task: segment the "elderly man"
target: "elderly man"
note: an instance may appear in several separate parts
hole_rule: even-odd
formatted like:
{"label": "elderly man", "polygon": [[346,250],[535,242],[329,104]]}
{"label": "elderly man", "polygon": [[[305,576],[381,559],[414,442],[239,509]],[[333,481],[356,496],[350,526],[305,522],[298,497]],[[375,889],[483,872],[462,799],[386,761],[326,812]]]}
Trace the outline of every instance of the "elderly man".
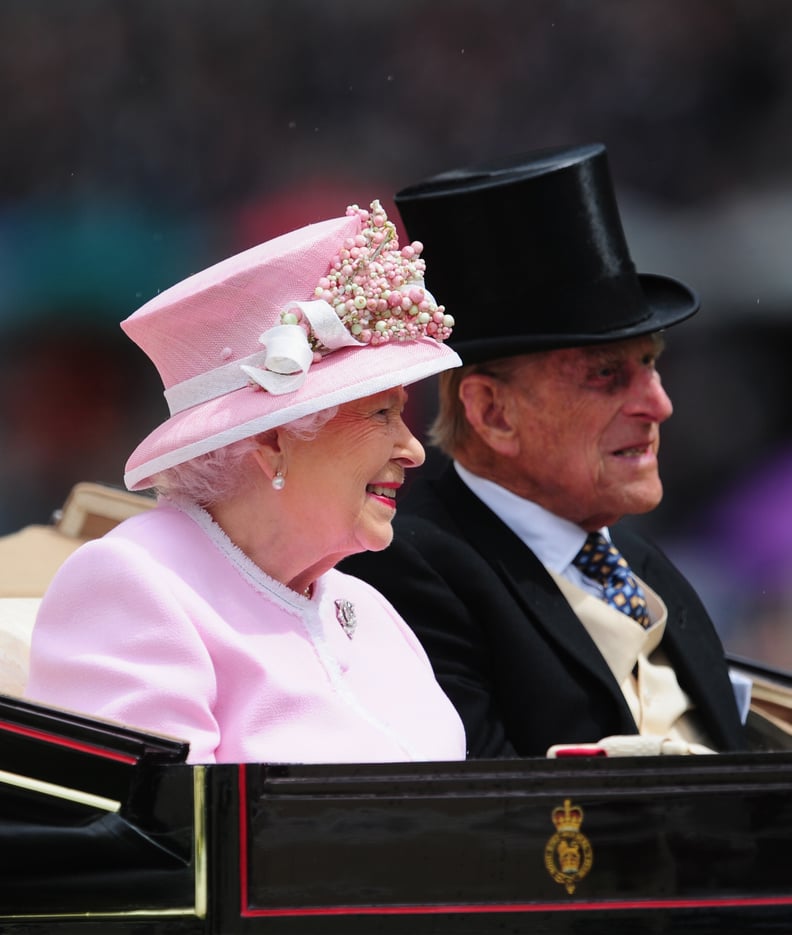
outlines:
{"label": "elderly man", "polygon": [[722,648],[708,615],[689,583],[658,548],[615,524],[624,516],[653,510],[663,496],[657,461],[660,426],[673,412],[657,369],[665,329],[696,313],[699,300],[684,284],[666,277],[636,273],[625,241],[603,145],[595,144],[532,154],[500,164],[447,173],[401,191],[395,198],[411,238],[423,241],[432,277],[428,282],[458,321],[453,343],[466,365],[441,376],[439,408],[430,439],[452,459],[438,478],[418,478],[398,513],[394,544],[386,551],[351,558],[344,569],[369,580],[390,598],[424,643],[441,683],[465,721],[470,757],[544,755],[552,745],[591,743],[618,735],[666,739],[682,749],[726,751],[748,746]]}

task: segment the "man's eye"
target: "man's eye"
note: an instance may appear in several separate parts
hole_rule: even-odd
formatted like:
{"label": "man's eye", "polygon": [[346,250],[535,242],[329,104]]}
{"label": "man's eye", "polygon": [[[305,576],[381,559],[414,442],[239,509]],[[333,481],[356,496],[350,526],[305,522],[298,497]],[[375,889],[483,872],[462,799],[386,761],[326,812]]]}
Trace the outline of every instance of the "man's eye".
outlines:
{"label": "man's eye", "polygon": [[624,384],[626,377],[626,372],[624,367],[618,364],[609,364],[592,368],[589,374],[589,385],[595,389],[604,390],[609,392],[614,391]]}

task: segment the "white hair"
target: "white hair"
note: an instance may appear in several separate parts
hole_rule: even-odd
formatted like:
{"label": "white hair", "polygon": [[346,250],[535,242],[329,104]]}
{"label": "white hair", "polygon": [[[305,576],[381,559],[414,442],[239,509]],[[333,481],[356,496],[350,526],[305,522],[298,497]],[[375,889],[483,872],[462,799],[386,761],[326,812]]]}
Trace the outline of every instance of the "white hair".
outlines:
{"label": "white hair", "polygon": [[[189,460],[158,473],[152,479],[152,485],[158,493],[173,499],[187,499],[204,507],[209,507],[244,489],[249,477],[247,462],[250,455],[258,446],[266,433],[246,438]],[[300,418],[281,426],[290,436],[309,442],[338,413],[338,405]]]}

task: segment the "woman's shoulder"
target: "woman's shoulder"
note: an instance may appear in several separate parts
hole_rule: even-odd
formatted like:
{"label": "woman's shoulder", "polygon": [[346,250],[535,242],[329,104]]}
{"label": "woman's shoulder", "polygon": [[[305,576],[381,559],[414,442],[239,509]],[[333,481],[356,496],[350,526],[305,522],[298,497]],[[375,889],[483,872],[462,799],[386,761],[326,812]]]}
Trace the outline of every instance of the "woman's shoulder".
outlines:
{"label": "woman's shoulder", "polygon": [[68,556],[54,576],[53,584],[66,581],[83,580],[89,582],[95,576],[113,575],[122,577],[137,568],[144,569],[153,565],[168,565],[173,561],[189,560],[190,551],[199,546],[203,537],[191,535],[189,518],[170,506],[163,504],[123,521],[102,536],[86,541]]}
{"label": "woman's shoulder", "polygon": [[185,512],[166,500],[159,500],[153,508],[130,517],[119,523],[96,541],[133,538],[139,534],[146,535],[150,530],[159,531],[186,529],[191,526],[192,522]]}

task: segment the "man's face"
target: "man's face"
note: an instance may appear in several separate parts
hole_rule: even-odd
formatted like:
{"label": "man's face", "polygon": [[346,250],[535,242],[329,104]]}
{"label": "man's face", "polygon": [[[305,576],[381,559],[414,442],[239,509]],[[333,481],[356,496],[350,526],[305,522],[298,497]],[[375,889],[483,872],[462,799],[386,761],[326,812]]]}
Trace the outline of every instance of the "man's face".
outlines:
{"label": "man's face", "polygon": [[662,342],[654,335],[594,347],[562,349],[521,357],[506,386],[519,444],[511,465],[504,466],[509,475],[506,484],[511,490],[590,530],[615,522],[623,515],[645,513],[661,501],[662,487],[658,471],[659,425],[672,414],[672,405],[661,384],[656,365]]}

